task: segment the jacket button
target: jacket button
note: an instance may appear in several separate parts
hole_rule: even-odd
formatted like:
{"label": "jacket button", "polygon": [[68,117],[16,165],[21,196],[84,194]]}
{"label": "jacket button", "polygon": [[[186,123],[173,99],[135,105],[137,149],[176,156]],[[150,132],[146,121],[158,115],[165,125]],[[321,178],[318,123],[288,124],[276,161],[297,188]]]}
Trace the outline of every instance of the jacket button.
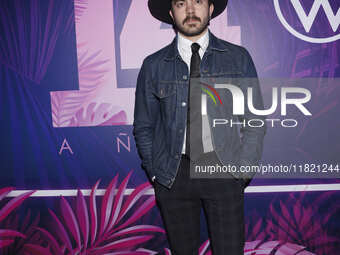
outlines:
{"label": "jacket button", "polygon": [[187,80],[187,75],[183,75],[183,79],[186,80]]}
{"label": "jacket button", "polygon": [[183,129],[179,129],[179,132],[182,133],[183,131]]}
{"label": "jacket button", "polygon": [[154,181],[156,177],[157,176],[153,176],[151,180],[152,180],[153,183]]}
{"label": "jacket button", "polygon": [[186,106],[186,102],[183,101],[181,104],[183,108],[184,107]]}
{"label": "jacket button", "polygon": [[178,159],[179,157],[179,155],[177,153],[175,156],[175,159]]}

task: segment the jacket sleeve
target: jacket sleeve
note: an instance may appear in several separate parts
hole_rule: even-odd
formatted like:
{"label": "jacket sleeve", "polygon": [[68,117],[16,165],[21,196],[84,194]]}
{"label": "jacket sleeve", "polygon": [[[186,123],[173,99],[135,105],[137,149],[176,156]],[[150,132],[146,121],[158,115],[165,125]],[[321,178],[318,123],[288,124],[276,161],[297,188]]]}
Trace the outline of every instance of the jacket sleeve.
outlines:
{"label": "jacket sleeve", "polygon": [[154,134],[154,128],[159,109],[159,103],[152,93],[152,80],[150,66],[145,59],[138,75],[135,94],[134,116],[133,129],[133,134],[135,139],[137,150],[141,159],[142,163],[142,167],[146,172],[149,179],[153,180],[152,178],[154,175],[152,164],[152,146]]}
{"label": "jacket sleeve", "polygon": [[[261,116],[250,112],[248,105],[248,88],[252,88],[252,93],[253,105],[255,109],[259,110],[263,110],[264,108],[263,100],[259,82],[255,66],[251,57],[248,52],[244,49],[245,53],[244,70],[244,77],[241,83],[241,87],[243,91],[244,95],[245,103],[245,111],[244,115],[239,115],[239,119],[241,122],[245,121],[245,125],[241,125],[240,134],[241,132],[241,147],[239,161],[239,166],[252,166],[257,165],[262,156],[264,135],[265,135],[267,127],[266,123],[265,116]],[[256,174],[251,172],[241,172],[241,176],[244,180],[247,186],[250,181],[250,179]],[[248,125],[248,121],[252,119],[262,120],[263,126],[259,127],[253,127]],[[260,126],[260,122],[256,120],[252,125]]]}

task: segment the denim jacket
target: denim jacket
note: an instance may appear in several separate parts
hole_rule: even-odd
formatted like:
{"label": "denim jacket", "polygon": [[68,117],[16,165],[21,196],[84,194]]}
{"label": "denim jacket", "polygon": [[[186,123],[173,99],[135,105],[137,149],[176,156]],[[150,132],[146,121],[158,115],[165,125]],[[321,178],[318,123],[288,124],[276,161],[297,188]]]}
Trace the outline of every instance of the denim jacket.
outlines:
{"label": "denim jacket", "polygon": [[[142,161],[142,166],[151,181],[157,181],[170,189],[175,180],[180,162],[187,116],[187,105],[189,78],[189,73],[187,65],[182,59],[177,48],[177,35],[170,44],[145,58],[139,73],[136,86],[133,131],[138,152]],[[266,130],[265,117],[256,115],[249,111],[247,101],[248,87],[252,88],[253,107],[259,110],[263,109],[263,101],[255,67],[251,57],[245,48],[230,43],[217,38],[209,30],[209,45],[201,61],[200,72],[202,79],[210,79],[211,85],[220,78],[238,80],[232,84],[237,85],[244,93],[244,115],[233,115],[232,106],[232,95],[226,90],[218,92],[224,105],[216,106],[211,104],[207,104],[213,147],[220,161],[225,165],[233,165],[239,167],[245,165],[257,165],[261,157],[263,148],[263,140]],[[262,119],[264,124],[261,128],[248,125],[221,125],[213,127],[212,119],[225,119],[240,123],[252,119]],[[230,173],[236,178],[251,179],[255,173],[237,171]]]}

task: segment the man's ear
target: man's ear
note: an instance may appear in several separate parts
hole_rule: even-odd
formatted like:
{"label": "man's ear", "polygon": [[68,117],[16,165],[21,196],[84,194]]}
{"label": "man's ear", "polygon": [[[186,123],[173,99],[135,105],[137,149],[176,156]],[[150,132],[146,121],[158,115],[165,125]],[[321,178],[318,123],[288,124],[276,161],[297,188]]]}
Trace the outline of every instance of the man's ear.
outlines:
{"label": "man's ear", "polygon": [[169,11],[169,15],[170,15],[172,19],[174,19],[173,16],[171,9]]}
{"label": "man's ear", "polygon": [[211,17],[214,10],[214,5],[211,3],[209,7],[209,11],[210,17]]}

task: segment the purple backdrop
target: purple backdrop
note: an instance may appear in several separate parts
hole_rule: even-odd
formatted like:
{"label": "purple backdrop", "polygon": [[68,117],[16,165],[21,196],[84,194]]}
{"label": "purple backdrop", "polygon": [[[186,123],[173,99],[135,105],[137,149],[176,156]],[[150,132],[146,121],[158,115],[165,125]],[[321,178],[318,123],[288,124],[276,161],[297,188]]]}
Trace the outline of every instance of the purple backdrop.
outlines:
{"label": "purple backdrop", "polygon": [[[147,10],[147,0],[73,0],[2,0],[0,4],[0,110],[1,122],[0,203],[0,254],[155,254],[161,251],[171,255],[160,215],[155,203],[153,190],[141,168],[132,133],[134,98],[136,78],[143,59],[149,54],[169,43],[174,36],[173,28],[154,19]],[[221,38],[246,47],[252,55],[259,75],[264,81],[261,85],[267,107],[271,104],[272,85],[266,81],[273,79],[288,82],[300,79],[313,78],[312,82],[303,84],[312,94],[308,107],[312,112],[312,117],[289,113],[300,122],[296,128],[270,128],[265,138],[263,164],[293,163],[339,165],[340,152],[339,113],[340,88],[337,81],[340,76],[340,10],[340,2],[335,0],[229,0],[227,10],[211,22],[211,31]],[[269,179],[256,178],[246,190],[245,202],[246,236],[245,254],[300,254],[337,255],[340,247],[340,215],[339,200],[340,180],[335,178]],[[200,254],[211,254],[205,221],[202,212],[201,241]],[[280,117],[276,112],[271,117]]]}

